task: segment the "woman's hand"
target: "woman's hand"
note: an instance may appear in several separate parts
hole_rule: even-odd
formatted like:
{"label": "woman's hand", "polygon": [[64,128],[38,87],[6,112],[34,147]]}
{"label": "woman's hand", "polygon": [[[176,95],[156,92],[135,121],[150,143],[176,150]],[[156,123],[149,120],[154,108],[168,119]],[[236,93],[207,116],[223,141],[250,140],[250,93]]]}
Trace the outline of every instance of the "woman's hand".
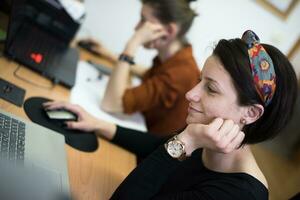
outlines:
{"label": "woman's hand", "polygon": [[144,44],[158,39],[166,35],[166,32],[161,24],[153,23],[146,21],[148,22],[143,23],[136,31],[134,35],[134,38],[139,41],[140,44]]}
{"label": "woman's hand", "polygon": [[134,55],[135,52],[138,47],[142,45],[148,44],[149,47],[151,47],[155,44],[153,43],[167,34],[167,33],[162,25],[157,23],[153,23],[146,21],[148,22],[145,22],[139,27],[136,30],[134,34],[127,44],[125,49],[124,52],[125,53],[129,55]]}
{"label": "woman's hand", "polygon": [[229,153],[240,146],[245,136],[245,135],[241,130],[240,132],[240,127],[231,120],[226,120],[219,118],[215,118],[211,123],[207,125],[201,124],[189,124],[183,132],[178,135],[178,138],[186,144],[186,152],[188,156],[195,150],[199,148],[207,148],[216,151],[224,153]]}
{"label": "woman's hand", "polygon": [[84,110],[81,106],[68,103],[67,102],[51,101],[52,102],[47,102],[43,104],[44,108],[49,110],[64,109],[69,111],[77,115],[78,120],[76,121],[65,121],[67,128],[72,129],[80,130],[86,132],[95,132],[109,140],[113,138],[115,134],[116,129],[116,125],[96,118]]}

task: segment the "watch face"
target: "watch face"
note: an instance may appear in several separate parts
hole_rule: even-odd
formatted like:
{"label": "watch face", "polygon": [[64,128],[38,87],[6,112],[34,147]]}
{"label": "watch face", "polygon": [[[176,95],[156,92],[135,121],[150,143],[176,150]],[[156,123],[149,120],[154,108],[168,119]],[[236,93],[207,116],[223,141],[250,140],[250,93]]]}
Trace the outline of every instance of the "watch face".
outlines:
{"label": "watch face", "polygon": [[177,142],[173,141],[169,142],[167,149],[168,153],[174,158],[179,158],[183,153],[183,149],[184,149],[183,145]]}

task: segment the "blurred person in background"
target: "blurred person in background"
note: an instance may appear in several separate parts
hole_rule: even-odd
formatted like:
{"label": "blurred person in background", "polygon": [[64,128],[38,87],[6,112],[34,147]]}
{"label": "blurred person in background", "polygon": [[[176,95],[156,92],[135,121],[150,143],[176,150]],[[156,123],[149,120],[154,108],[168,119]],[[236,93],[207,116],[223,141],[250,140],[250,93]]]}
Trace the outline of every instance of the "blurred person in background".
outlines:
{"label": "blurred person in background", "polygon": [[[134,33],[125,46],[123,52],[118,56],[115,55],[101,45],[94,41],[94,49],[98,54],[109,58],[115,62],[115,66],[109,80],[101,106],[103,110],[112,113],[123,113],[130,114],[136,112],[141,112],[144,116],[147,128],[149,131],[161,137],[174,134],[176,130],[184,128],[185,126],[186,111],[188,107],[188,103],[185,97],[185,93],[197,84],[200,74],[200,72],[193,55],[192,47],[185,38],[186,33],[190,28],[196,14],[190,7],[190,1],[186,0],[142,0],[141,18],[135,29]],[[156,49],[157,55],[153,60],[152,68],[147,68],[135,64],[134,58],[138,50],[142,46],[148,49]],[[141,77],[141,84],[136,87],[132,87],[128,82],[131,73]]]}

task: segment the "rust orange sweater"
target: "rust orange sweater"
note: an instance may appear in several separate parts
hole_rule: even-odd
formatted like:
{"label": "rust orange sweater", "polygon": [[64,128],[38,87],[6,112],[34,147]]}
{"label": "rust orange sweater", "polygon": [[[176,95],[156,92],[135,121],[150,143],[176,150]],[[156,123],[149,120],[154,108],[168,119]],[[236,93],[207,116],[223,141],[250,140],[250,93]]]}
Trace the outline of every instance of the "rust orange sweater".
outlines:
{"label": "rust orange sweater", "polygon": [[133,88],[127,89],[123,97],[123,105],[125,113],[132,113],[138,111],[142,112],[145,118],[148,131],[162,137],[174,134],[174,131],[183,128],[187,124],[185,122],[187,115],[188,102],[185,98],[185,93],[197,84],[200,76],[200,72],[198,68],[192,53],[192,47],[189,45],[183,48],[170,58],[163,63],[159,61],[158,57],[154,58],[152,67],[147,71],[142,80],[142,84]]}

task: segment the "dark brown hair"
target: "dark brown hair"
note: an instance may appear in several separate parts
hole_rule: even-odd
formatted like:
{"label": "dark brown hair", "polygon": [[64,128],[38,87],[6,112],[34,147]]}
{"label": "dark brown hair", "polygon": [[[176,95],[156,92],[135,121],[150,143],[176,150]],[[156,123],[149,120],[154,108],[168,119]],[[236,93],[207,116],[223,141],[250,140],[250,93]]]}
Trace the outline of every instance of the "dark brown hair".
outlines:
{"label": "dark brown hair", "polygon": [[198,15],[191,9],[189,3],[195,0],[141,0],[143,4],[146,4],[151,6],[154,10],[154,15],[162,22],[160,23],[167,24],[173,22],[179,25],[180,29],[179,33],[178,34],[178,38],[180,38],[184,37],[184,36],[191,26],[194,18],[194,17]]}
{"label": "dark brown hair", "polygon": [[[264,107],[264,114],[255,122],[244,127],[245,137],[243,144],[247,143],[251,144],[260,142],[272,138],[284,128],[290,119],[292,115],[297,95],[297,77],[291,64],[283,53],[275,47],[267,44],[262,44],[272,60],[274,65],[276,76],[276,90],[272,101],[268,106]],[[256,104],[264,105],[256,91],[250,69],[250,62],[246,43],[239,39],[234,39],[230,40],[220,40],[212,53],[219,58],[224,67],[230,74],[238,94],[238,103],[242,106],[246,106]]]}

